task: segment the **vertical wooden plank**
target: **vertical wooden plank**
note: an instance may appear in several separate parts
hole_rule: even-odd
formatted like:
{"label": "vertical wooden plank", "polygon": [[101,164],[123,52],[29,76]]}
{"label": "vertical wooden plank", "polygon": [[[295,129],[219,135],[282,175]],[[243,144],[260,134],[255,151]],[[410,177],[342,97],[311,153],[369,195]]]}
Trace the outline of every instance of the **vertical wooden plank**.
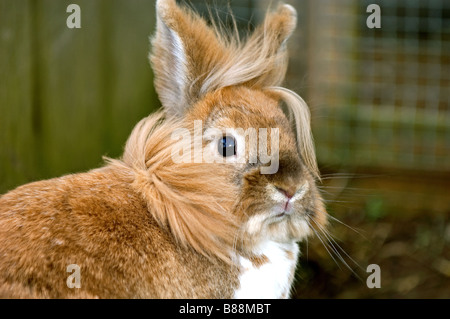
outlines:
{"label": "vertical wooden plank", "polygon": [[71,172],[75,172],[88,169],[99,165],[103,151],[102,146],[102,135],[104,124],[102,116],[103,108],[103,97],[101,63],[102,55],[102,35],[99,18],[101,14],[101,0],[79,0],[75,2],[81,7],[81,29],[69,29],[66,24],[66,20],[69,15],[65,10],[72,1],[41,0],[36,3],[35,14],[37,14],[38,24],[37,34],[38,38],[39,76],[41,95],[41,143],[42,169],[47,177],[52,177]]}
{"label": "vertical wooden plank", "polygon": [[33,107],[32,74],[30,12],[30,1],[0,0],[0,106],[0,195],[20,184],[37,178],[35,171],[35,159],[33,149],[34,140],[33,133]]}
{"label": "vertical wooden plank", "polygon": [[155,2],[143,0],[107,0],[105,12],[109,12],[107,31],[110,38],[109,46],[105,55],[109,56],[105,70],[109,70],[107,77],[109,81],[109,89],[107,93],[107,100],[111,107],[109,131],[107,133],[110,139],[109,155],[118,157],[122,152],[123,146],[134,125],[141,119],[157,109],[160,105],[153,87],[153,75],[148,58],[150,47],[149,37],[153,34],[155,27]]}

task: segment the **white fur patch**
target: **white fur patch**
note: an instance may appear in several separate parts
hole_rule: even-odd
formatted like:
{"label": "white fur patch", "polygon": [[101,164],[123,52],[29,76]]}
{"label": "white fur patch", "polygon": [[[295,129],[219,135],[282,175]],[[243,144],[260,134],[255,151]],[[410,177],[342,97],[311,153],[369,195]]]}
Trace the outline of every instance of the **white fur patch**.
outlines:
{"label": "white fur patch", "polygon": [[293,273],[295,269],[299,250],[298,245],[294,242],[285,244],[272,241],[267,241],[260,246],[255,252],[256,255],[263,255],[268,258],[268,262],[261,265],[255,265],[247,258],[241,256],[237,257],[241,267],[241,273],[239,277],[240,286],[235,292],[234,299],[269,299],[288,298],[293,278]]}

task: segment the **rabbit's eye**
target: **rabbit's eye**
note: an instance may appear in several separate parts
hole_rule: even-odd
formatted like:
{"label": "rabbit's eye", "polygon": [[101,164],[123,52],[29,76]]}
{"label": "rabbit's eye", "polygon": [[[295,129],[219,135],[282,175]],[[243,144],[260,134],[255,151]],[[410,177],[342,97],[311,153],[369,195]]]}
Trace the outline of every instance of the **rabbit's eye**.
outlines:
{"label": "rabbit's eye", "polygon": [[219,140],[218,147],[218,152],[224,157],[228,157],[236,155],[236,141],[234,137],[230,136],[224,136],[223,138]]}

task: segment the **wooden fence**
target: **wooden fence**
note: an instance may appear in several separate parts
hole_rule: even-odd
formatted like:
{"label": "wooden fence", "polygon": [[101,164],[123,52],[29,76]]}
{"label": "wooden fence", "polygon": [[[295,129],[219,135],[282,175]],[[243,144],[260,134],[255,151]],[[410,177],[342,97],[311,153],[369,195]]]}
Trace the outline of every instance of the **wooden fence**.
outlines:
{"label": "wooden fence", "polygon": [[[149,38],[155,27],[154,1],[138,0],[79,0],[75,1],[53,0],[0,0],[0,194],[26,182],[94,168],[102,164],[102,155],[116,157],[120,155],[127,137],[137,121],[159,107],[153,85],[152,72],[148,62]],[[69,29],[65,23],[70,14],[65,11],[70,3],[77,3],[81,10],[81,29]]]}

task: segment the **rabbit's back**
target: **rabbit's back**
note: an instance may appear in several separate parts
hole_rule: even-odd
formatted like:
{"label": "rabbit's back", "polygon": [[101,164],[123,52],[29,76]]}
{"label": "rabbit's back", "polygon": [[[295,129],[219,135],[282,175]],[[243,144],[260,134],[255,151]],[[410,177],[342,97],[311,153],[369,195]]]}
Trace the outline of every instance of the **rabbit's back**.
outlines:
{"label": "rabbit's back", "polygon": [[[130,185],[131,175],[110,166],[93,171],[25,185],[0,197],[0,296],[16,298],[44,297],[57,298],[99,297],[104,298],[172,298],[231,297],[236,283],[236,276],[225,263],[207,258],[188,248],[179,247],[168,230],[161,228],[152,216],[146,204]],[[71,274],[66,267],[74,264],[79,267],[81,288],[68,288],[67,279]]]}

